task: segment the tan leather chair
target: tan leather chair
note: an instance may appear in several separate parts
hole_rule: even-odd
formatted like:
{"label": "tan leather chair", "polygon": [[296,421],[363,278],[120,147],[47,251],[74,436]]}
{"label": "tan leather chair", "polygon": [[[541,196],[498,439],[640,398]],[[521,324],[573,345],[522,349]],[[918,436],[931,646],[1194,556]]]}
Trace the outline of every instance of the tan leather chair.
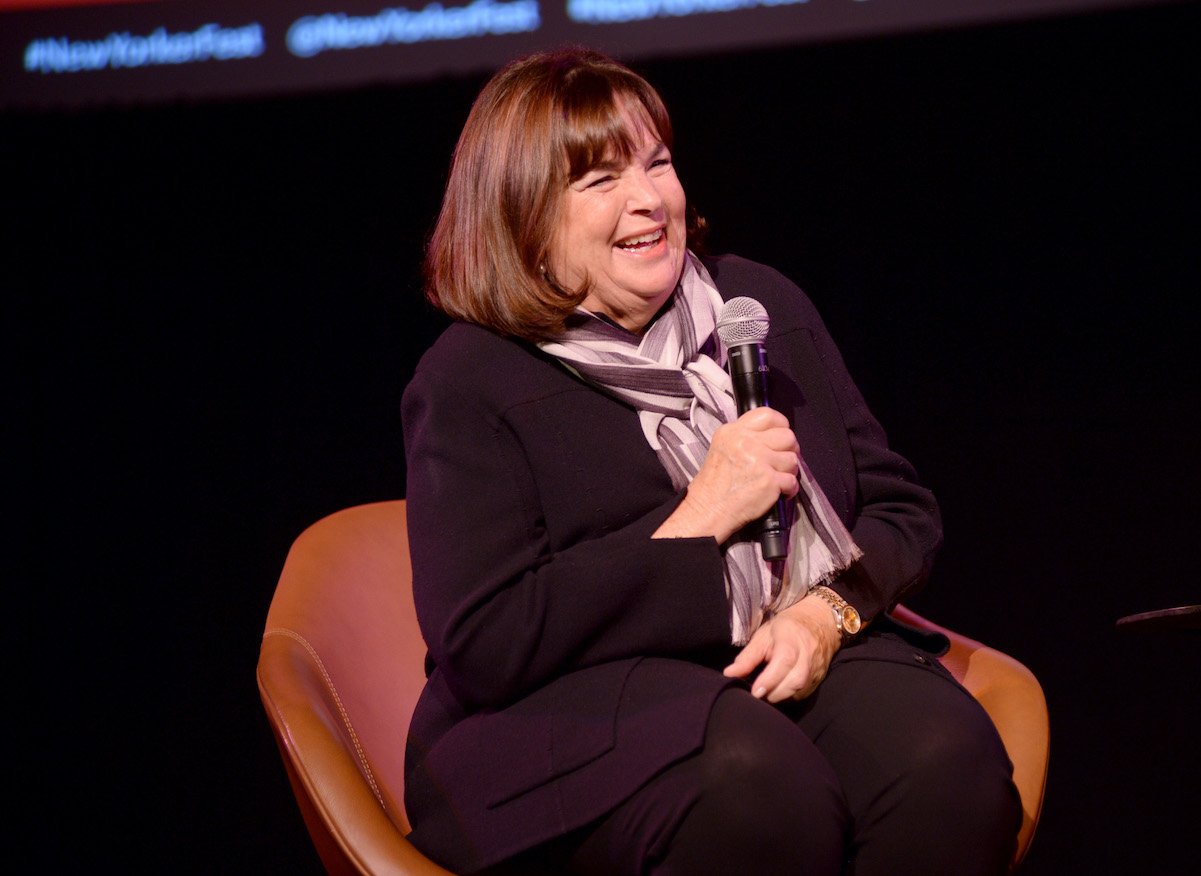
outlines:
{"label": "tan leather chair", "polygon": [[[404,500],[351,507],[318,521],[298,537],[288,555],[267,618],[257,673],[261,697],[306,825],[326,869],[333,874],[447,874],[404,839],[410,828],[403,807],[403,762],[407,728],[424,680],[424,645],[415,620]],[[954,644],[944,661],[993,716],[1013,762],[1025,813],[1016,860],[1026,853],[1038,819],[1047,769],[1048,727],[1045,701],[1034,675],[1013,659],[901,610],[904,621],[946,633]]]}
{"label": "tan leather chair", "polygon": [[405,503],[396,501],[352,507],[320,520],[296,538],[287,558],[268,614],[257,671],[260,693],[308,830],[327,871],[334,874],[447,874],[404,839],[410,828],[403,807],[403,759],[408,724],[424,681],[424,647],[413,608]]}

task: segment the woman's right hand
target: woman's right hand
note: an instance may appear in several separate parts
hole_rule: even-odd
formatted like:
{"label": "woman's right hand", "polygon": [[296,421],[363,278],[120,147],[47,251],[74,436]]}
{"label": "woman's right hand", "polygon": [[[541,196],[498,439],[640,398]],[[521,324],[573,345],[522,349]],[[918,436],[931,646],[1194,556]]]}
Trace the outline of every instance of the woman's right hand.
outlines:
{"label": "woman's right hand", "polygon": [[712,536],[720,544],[748,523],[764,514],[781,495],[791,498],[798,492],[799,446],[786,418],[779,412],[767,407],[760,407],[747,412],[732,423],[724,424],[715,431],[704,463],[689,487],[685,498],[654,534],[654,538],[678,538]]}

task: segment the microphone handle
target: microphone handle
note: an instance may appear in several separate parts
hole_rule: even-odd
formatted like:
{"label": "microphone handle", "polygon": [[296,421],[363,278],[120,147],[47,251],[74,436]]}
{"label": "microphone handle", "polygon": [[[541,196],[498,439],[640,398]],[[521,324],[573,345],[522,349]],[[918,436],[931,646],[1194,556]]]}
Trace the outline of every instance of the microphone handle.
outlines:
{"label": "microphone handle", "polygon": [[[728,352],[734,394],[739,416],[755,408],[769,406],[767,383],[768,366],[765,348],[762,343],[755,342],[731,347]],[[763,556],[767,560],[781,559],[787,556],[787,534],[783,527],[785,518],[784,501],[781,496],[774,506],[758,520],[750,524],[761,546]]]}

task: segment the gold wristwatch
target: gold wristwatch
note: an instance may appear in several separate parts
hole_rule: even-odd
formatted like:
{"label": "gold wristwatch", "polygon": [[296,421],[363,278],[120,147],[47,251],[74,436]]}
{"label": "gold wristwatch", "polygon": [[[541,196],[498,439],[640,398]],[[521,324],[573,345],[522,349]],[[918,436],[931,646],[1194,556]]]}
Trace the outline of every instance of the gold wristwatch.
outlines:
{"label": "gold wristwatch", "polygon": [[836,626],[843,640],[853,637],[860,632],[863,626],[862,619],[858,611],[833,590],[823,585],[812,588],[811,592],[831,606]]}

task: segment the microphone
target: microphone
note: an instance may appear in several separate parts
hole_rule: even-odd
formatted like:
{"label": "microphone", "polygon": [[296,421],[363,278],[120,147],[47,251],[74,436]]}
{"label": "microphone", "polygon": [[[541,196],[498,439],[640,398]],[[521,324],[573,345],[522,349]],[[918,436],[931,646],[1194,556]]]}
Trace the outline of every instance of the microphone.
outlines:
{"label": "microphone", "polygon": [[[768,365],[764,342],[769,328],[769,316],[760,302],[748,297],[735,297],[726,302],[717,320],[716,330],[728,354],[728,367],[733,385],[733,392],[739,416],[754,408],[770,406],[767,384]],[[772,509],[753,524],[766,560],[783,559],[787,554],[786,534],[782,521],[786,519],[783,499],[779,498]]]}

